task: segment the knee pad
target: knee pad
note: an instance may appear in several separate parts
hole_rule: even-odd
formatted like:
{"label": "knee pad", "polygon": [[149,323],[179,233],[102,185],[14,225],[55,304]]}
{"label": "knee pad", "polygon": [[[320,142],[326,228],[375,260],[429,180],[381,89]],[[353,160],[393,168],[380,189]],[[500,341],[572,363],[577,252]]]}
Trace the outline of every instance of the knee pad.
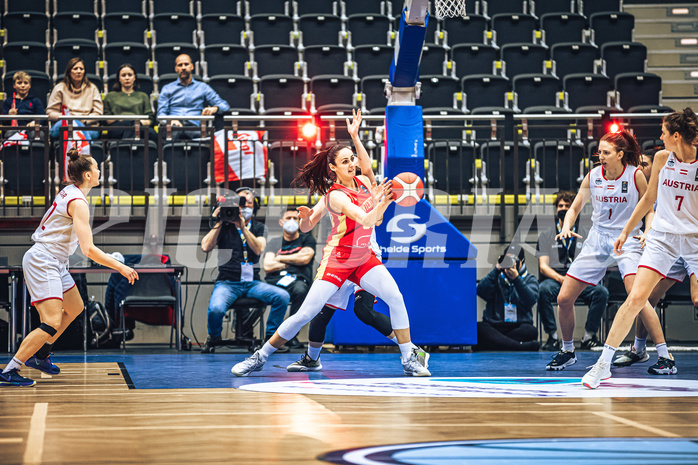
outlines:
{"label": "knee pad", "polygon": [[324,306],[322,310],[311,320],[308,335],[310,342],[324,342],[326,333],[326,329],[336,310],[328,306]]}
{"label": "knee pad", "polygon": [[45,323],[41,323],[38,329],[42,330],[48,334],[52,337],[56,335],[57,334],[57,330],[49,325]]}

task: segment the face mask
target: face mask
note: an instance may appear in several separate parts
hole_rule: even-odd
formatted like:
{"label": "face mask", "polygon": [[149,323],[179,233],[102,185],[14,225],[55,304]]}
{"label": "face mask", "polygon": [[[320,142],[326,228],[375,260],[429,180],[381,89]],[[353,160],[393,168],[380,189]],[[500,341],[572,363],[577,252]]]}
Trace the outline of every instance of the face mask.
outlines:
{"label": "face mask", "polygon": [[290,234],[294,234],[298,231],[299,227],[299,225],[297,221],[290,219],[283,224],[283,229],[286,233]]}
{"label": "face mask", "polygon": [[562,210],[557,212],[557,217],[560,221],[564,221],[565,216],[568,210]]}
{"label": "face mask", "polygon": [[253,213],[253,208],[245,207],[246,208],[242,208],[241,211],[242,215],[245,220],[246,221],[250,220],[251,217],[252,219]]}

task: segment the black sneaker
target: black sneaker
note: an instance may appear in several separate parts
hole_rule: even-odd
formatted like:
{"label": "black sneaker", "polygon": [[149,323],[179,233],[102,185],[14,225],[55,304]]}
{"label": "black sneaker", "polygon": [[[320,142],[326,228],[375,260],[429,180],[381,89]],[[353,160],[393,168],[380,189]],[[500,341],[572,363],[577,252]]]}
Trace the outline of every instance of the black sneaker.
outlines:
{"label": "black sneaker", "polygon": [[318,371],[322,369],[319,355],[317,360],[312,360],[306,352],[300,360],[291,364],[287,366],[287,371],[290,372]]}
{"label": "black sneaker", "polygon": [[613,362],[613,367],[624,367],[629,366],[635,363],[642,363],[648,361],[650,357],[646,350],[644,350],[641,352],[637,352],[634,347],[631,346],[631,349],[627,351],[623,354],[616,358]]}
{"label": "black sneaker", "polygon": [[648,368],[648,373],[656,375],[669,375],[676,374],[678,371],[673,358],[670,354],[670,358],[659,357],[657,362],[652,366]]}
{"label": "black sneaker", "polygon": [[555,339],[552,337],[550,335],[547,341],[541,348],[542,351],[547,351],[556,352],[560,350],[561,349],[561,345],[559,339]]}
{"label": "black sneaker", "polygon": [[590,350],[595,347],[601,345],[600,341],[598,340],[596,335],[594,334],[591,338],[585,341],[582,341],[580,347],[581,350]]}
{"label": "black sneaker", "polygon": [[551,371],[559,371],[563,369],[576,363],[577,361],[576,355],[574,351],[568,352],[560,350],[555,356],[551,362],[546,366],[546,370]]}

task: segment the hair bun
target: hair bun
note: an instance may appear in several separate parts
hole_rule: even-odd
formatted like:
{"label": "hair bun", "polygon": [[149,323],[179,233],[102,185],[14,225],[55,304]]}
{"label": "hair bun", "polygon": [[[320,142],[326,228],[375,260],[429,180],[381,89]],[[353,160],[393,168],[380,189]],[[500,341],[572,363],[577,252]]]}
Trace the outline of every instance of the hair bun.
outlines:
{"label": "hair bun", "polygon": [[71,148],[67,153],[68,158],[69,156],[70,162],[73,162],[79,159],[80,155],[79,151],[75,148]]}

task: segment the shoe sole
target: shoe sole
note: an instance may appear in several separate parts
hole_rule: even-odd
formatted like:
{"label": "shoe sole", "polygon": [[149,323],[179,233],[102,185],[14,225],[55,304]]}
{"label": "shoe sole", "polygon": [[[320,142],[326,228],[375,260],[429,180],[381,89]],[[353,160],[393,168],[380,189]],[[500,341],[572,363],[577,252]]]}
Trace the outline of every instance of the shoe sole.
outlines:
{"label": "shoe sole", "polygon": [[648,373],[655,375],[670,375],[677,374],[679,369],[675,368],[674,369],[668,370],[655,370],[655,371],[648,369]]}
{"label": "shoe sole", "polygon": [[51,375],[55,375],[60,374],[60,369],[56,372],[48,371],[38,367],[34,366],[24,365],[27,366],[29,368],[31,368],[44,373]]}
{"label": "shoe sole", "polygon": [[[588,384],[584,382],[582,382],[583,386],[584,386],[590,389],[597,389],[600,384],[600,383],[595,387],[593,387]],[[603,378],[599,381],[605,381],[611,378],[613,376],[609,376],[605,378]]]}
{"label": "shoe sole", "polygon": [[636,363],[642,363],[647,362],[650,358],[648,354],[646,354],[646,356],[636,361],[628,360],[630,361],[619,363],[613,362],[612,366],[617,367],[625,367],[630,366]]}
{"label": "shoe sole", "polygon": [[547,371],[559,371],[563,370],[567,367],[568,367],[577,363],[577,359],[575,358],[576,359],[571,359],[571,360],[562,365],[556,366],[547,365],[546,368]]}
{"label": "shoe sole", "polygon": [[32,384],[22,384],[6,382],[0,382],[0,386],[13,387],[31,387],[36,385],[36,382],[34,381],[33,380]]}
{"label": "shoe sole", "polygon": [[234,371],[234,366],[231,370],[231,374],[232,373],[236,376],[241,377],[245,377],[249,376],[252,372],[260,371],[264,368],[262,367],[258,368],[250,371],[246,373],[238,373]]}
{"label": "shoe sole", "polygon": [[290,372],[303,372],[314,371],[318,371],[322,370],[322,365],[321,365],[317,367],[290,367],[292,366],[287,367],[287,371]]}

